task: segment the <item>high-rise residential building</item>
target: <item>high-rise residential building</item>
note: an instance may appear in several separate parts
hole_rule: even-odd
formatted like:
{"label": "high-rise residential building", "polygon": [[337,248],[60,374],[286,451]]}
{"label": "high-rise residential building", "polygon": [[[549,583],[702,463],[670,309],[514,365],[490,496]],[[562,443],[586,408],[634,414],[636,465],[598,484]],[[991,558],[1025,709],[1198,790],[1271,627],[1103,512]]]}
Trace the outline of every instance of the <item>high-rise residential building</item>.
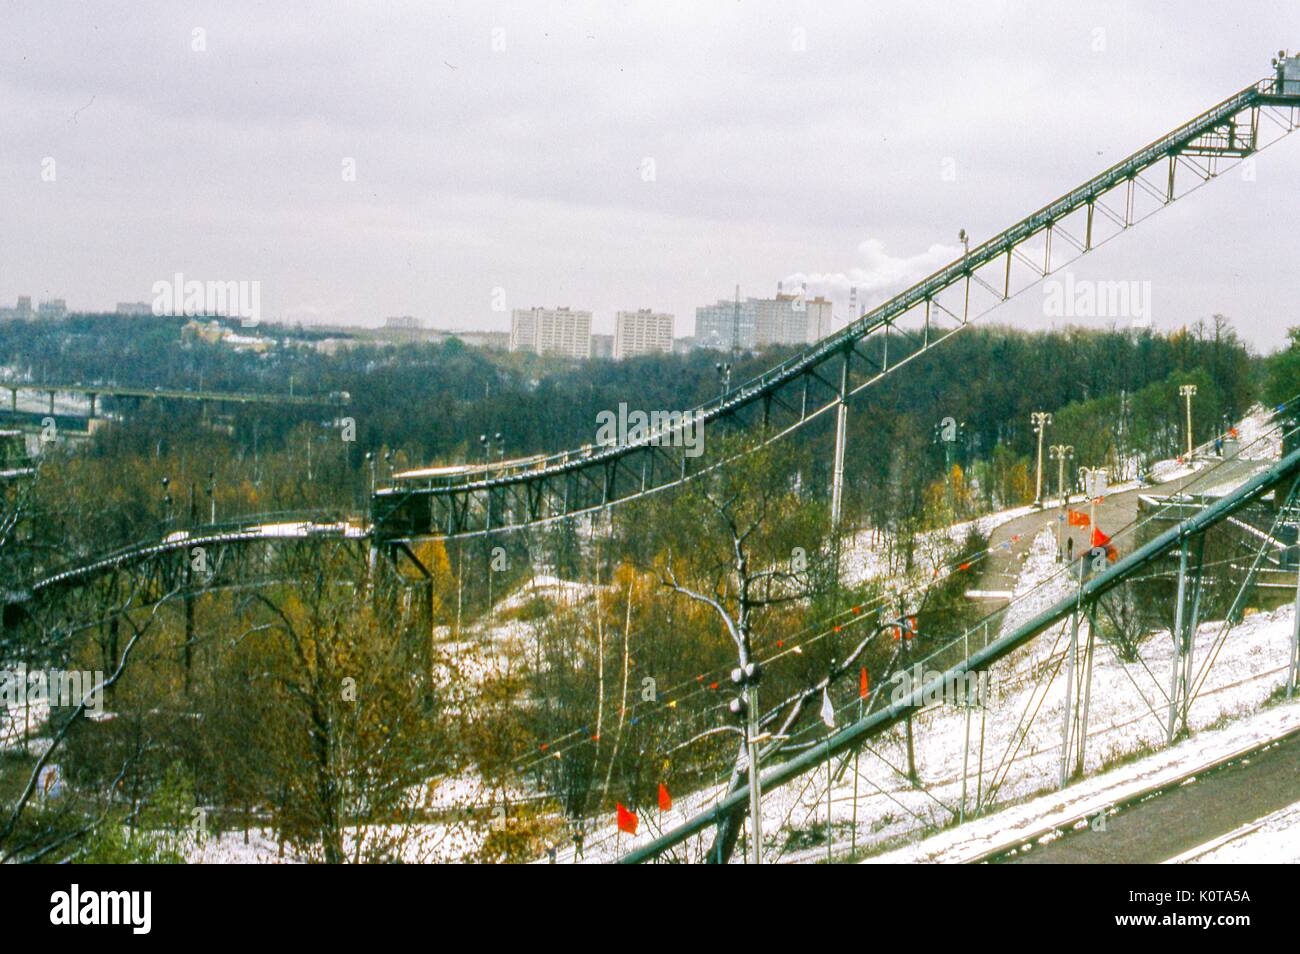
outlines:
{"label": "high-rise residential building", "polygon": [[788,294],[779,282],[775,298],[747,298],[741,301],[720,300],[714,305],[698,307],[696,311],[696,346],[727,350],[733,349],[750,350],[771,345],[799,345],[816,341],[830,333],[832,326],[831,302],[823,297],[807,299],[805,285],[798,294]]}
{"label": "high-rise residential building", "polygon": [[33,313],[31,300],[31,296],[20,296],[17,300],[17,304],[14,317],[24,320],[29,320]]}
{"label": "high-rise residential building", "polygon": [[591,312],[572,310],[568,306],[554,309],[540,308],[516,309],[512,312],[511,351],[529,351],[539,354],[561,354],[569,357],[586,359],[591,357]]}
{"label": "high-rise residential building", "polygon": [[38,309],[38,314],[40,318],[55,319],[60,319],[66,316],[67,312],[66,301],[63,299],[50,299],[39,304]]}
{"label": "high-rise residential building", "polygon": [[807,313],[803,296],[788,294],[783,291],[782,283],[778,282],[777,295],[771,299],[757,299],[756,344],[761,347],[768,345],[804,343],[808,340]]}
{"label": "high-rise residential building", "polygon": [[696,312],[695,336],[696,346],[726,351],[735,350],[752,350],[757,344],[756,335],[757,311],[755,299],[735,300],[719,299],[716,304],[697,307]]}
{"label": "high-rise residential building", "polygon": [[514,309],[512,313],[512,320],[509,344],[509,351],[535,351],[536,345],[536,309]]}
{"label": "high-rise residential building", "polygon": [[654,312],[649,309],[640,309],[636,311],[620,311],[616,313],[616,327],[613,344],[613,358],[619,360],[638,355],[654,353],[671,353],[673,347],[674,327],[674,315]]}
{"label": "high-rise residential building", "polygon": [[804,303],[807,311],[807,319],[808,343],[813,343],[830,334],[833,328],[832,305],[831,301],[821,296],[810,299],[805,299]]}

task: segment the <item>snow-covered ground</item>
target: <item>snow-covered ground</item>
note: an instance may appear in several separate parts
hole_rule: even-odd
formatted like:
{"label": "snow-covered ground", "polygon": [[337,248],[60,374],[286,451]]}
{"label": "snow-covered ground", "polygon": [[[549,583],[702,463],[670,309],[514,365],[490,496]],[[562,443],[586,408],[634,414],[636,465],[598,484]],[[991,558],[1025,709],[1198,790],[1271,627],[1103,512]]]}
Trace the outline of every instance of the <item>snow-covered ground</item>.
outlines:
{"label": "snow-covered ground", "polygon": [[[986,537],[1003,524],[1035,512],[1031,504],[988,514],[920,535],[914,558],[914,576],[916,581],[929,580],[935,565],[949,558],[953,547],[964,541],[973,529]],[[891,563],[885,533],[871,530],[860,530],[847,541],[842,561],[842,571],[845,582],[852,585],[883,578],[897,578],[902,568]]]}
{"label": "snow-covered ground", "polygon": [[[531,793],[517,786],[506,789],[491,789],[485,786],[476,774],[467,773],[435,781],[410,793],[411,805],[434,819],[384,828],[370,826],[365,829],[363,848],[379,839],[391,840],[394,853],[406,864],[456,861],[470,856],[483,847],[495,806],[516,805],[532,797]],[[228,831],[205,838],[194,846],[188,858],[192,863],[303,863],[308,860],[297,854],[290,845],[279,845],[270,829],[251,828],[246,836],[243,831]],[[356,847],[354,829],[344,833],[344,848],[350,852]],[[503,823],[507,815],[504,811],[498,816]],[[470,811],[476,814],[477,822],[470,818]]]}
{"label": "snow-covered ground", "polygon": [[[915,789],[897,769],[907,763],[902,731],[886,736],[851,764],[835,760],[830,798],[834,851],[891,844],[952,824],[961,811],[963,762],[969,763],[966,781],[968,809],[993,786],[995,807],[1013,804],[1055,788],[1059,781],[1064,679],[1059,677],[1044,688],[1041,676],[1059,669],[1070,640],[1068,626],[1059,624],[995,667],[992,676],[992,698],[986,710],[972,712],[968,747],[966,710],[936,705],[913,718],[917,771],[926,789]],[[1152,634],[1142,645],[1140,660],[1124,664],[1105,640],[1096,640],[1085,764],[1087,781],[1107,764],[1163,748],[1166,725],[1165,695],[1174,652],[1169,632]],[[1216,724],[1258,710],[1280,682],[1288,657],[1294,610],[1290,604],[1274,612],[1253,614],[1229,631],[1190,709],[1189,722],[1194,737],[1175,750],[1186,753],[1214,743]],[[765,857],[771,860],[818,860],[825,857],[825,846],[799,847],[820,837],[828,814],[826,773],[814,772],[764,796]],[[1054,531],[1045,527],[1034,539],[1014,588],[1014,598],[988,639],[1010,630],[1069,593],[1074,583],[1055,561]],[[892,571],[868,532],[858,535],[846,561],[852,579],[886,578]],[[672,810],[660,819],[657,812],[643,813],[643,829],[667,830],[718,800],[722,787],[676,799]],[[613,831],[612,818],[589,828],[584,861],[609,860],[631,847],[633,839]],[[1278,453],[1279,443],[1259,438],[1267,429],[1267,413],[1258,408],[1239,427],[1245,457],[1266,460]],[[931,534],[939,546],[958,540],[976,523],[983,534],[1033,510],[1022,506]],[[1193,656],[1197,670],[1215,648],[1224,624],[1207,620],[1195,633]],[[1158,468],[1162,481],[1190,474],[1212,463],[1168,461]],[[702,852],[708,833],[678,848],[678,856],[696,857]],[[1079,627],[1080,646],[1089,639],[1086,619]],[[1032,723],[1021,738],[1022,719]],[[854,713],[840,713],[841,724]],[[573,860],[571,848],[560,859]]]}
{"label": "snow-covered ground", "polygon": [[[1063,791],[1046,794],[912,844],[868,859],[868,863],[966,863],[1021,839],[1029,839],[1052,829],[1083,825],[1123,800],[1250,749],[1300,726],[1300,699],[1217,729],[1200,733],[1173,747],[1073,784]],[[1269,817],[1270,832],[1300,822],[1300,804]]]}
{"label": "snow-covered ground", "polygon": [[[1068,813],[1090,798],[1104,800],[1161,772],[1300,724],[1300,703],[1258,711],[1280,682],[1288,657],[1295,610],[1290,606],[1249,616],[1229,632],[1190,710],[1191,738],[1165,751],[1163,705],[1173,655],[1171,635],[1158,632],[1143,643],[1139,662],[1123,663],[1103,640],[1096,640],[1084,779],[1058,795],[1064,679],[1039,678],[1059,668],[1070,640],[1067,626],[1056,625],[993,669],[988,706],[973,710],[935,704],[913,717],[916,768],[925,788],[913,787],[900,770],[907,764],[904,736],[899,729],[877,739],[859,755],[833,761],[829,800],[834,853],[915,843],[876,860],[932,860],[1001,837],[1010,825],[1040,825],[1054,811]],[[463,631],[461,643],[452,646],[448,630],[437,634],[457,657],[460,675],[472,685],[535,647],[536,624],[518,617],[535,596],[553,603],[581,604],[599,591],[593,586],[542,575],[497,603],[492,624]],[[828,814],[827,771],[818,770],[764,796],[763,807],[766,860],[815,861],[827,856],[822,837]],[[1073,584],[1056,562],[1053,530],[1045,527],[1033,540],[1014,588],[1014,598],[987,639],[1009,630],[1067,594]],[[663,813],[637,805],[641,833],[634,838],[617,832],[613,817],[587,820],[583,862],[611,861],[640,841],[671,828],[714,803],[724,793],[721,782],[716,788],[674,796],[673,808]],[[473,826],[451,819],[411,826],[401,854],[409,862],[465,857],[482,843]],[[292,859],[263,831],[227,833],[204,843],[193,860],[269,862]],[[423,801],[437,811],[493,804],[474,777],[440,781]],[[923,545],[941,553],[977,526],[981,534],[1034,511],[1022,506],[934,532]],[[845,563],[851,580],[887,578],[894,572],[865,533],[856,538]],[[1263,413],[1240,424],[1241,442],[1265,460],[1278,449],[1260,436],[1266,429]],[[1196,665],[1212,654],[1223,624],[1205,621],[1194,639]],[[707,831],[675,849],[676,857],[699,858],[712,833]],[[993,813],[952,829],[964,799],[968,815],[980,799]],[[1105,765],[1145,752],[1156,753],[1099,775]],[[855,703],[836,715],[841,725],[855,716]],[[574,861],[572,845],[560,849],[557,861]],[[1173,460],[1160,476],[1180,474],[1182,465]],[[1079,628],[1080,645],[1089,638],[1086,619]],[[1220,723],[1248,713],[1258,713],[1248,721]],[[940,829],[950,829],[922,842],[915,839]]]}
{"label": "snow-covered ground", "polygon": [[1185,853],[1165,863],[1212,864],[1300,864],[1300,801],[1283,809],[1265,816],[1209,843]]}

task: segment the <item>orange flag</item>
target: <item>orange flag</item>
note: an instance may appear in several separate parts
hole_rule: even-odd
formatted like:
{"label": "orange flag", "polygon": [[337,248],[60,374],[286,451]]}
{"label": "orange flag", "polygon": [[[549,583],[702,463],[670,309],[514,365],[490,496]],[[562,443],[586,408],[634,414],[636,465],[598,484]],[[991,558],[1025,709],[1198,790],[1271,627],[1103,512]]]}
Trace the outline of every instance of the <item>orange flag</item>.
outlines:
{"label": "orange flag", "polygon": [[670,794],[665,784],[661,782],[658,787],[658,803],[661,811],[666,811],[670,810],[672,806],[672,802]]}
{"label": "orange flag", "polygon": [[1109,544],[1111,538],[1104,534],[1098,527],[1094,527],[1092,532],[1091,543],[1092,547],[1104,547]]}
{"label": "orange flag", "polygon": [[861,698],[866,698],[869,693],[869,677],[867,667],[862,667],[860,671],[859,694]]}
{"label": "orange flag", "polygon": [[637,830],[638,820],[636,814],[625,808],[621,802],[616,803],[617,817],[617,826],[619,830],[635,835]]}
{"label": "orange flag", "polygon": [[1068,524],[1071,526],[1085,527],[1090,524],[1089,515],[1080,511],[1068,510]]}

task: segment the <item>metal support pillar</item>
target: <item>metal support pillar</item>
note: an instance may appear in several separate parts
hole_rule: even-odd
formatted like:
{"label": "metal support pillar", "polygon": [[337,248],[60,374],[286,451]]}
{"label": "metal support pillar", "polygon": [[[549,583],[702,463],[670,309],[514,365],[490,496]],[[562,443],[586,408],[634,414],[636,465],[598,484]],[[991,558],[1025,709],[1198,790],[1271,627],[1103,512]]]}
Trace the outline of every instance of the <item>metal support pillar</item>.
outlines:
{"label": "metal support pillar", "polygon": [[1291,660],[1286,695],[1288,699],[1292,698],[1300,676],[1300,570],[1297,570],[1297,583],[1295,603],[1295,615],[1291,647]]}
{"label": "metal support pillar", "polygon": [[758,736],[759,732],[757,687],[752,680],[746,684],[748,785],[749,790],[752,838],[752,864],[761,864],[762,835],[761,812],[761,794],[758,759],[759,745]]}
{"label": "metal support pillar", "polygon": [[1181,693],[1182,706],[1181,715],[1183,731],[1188,731],[1188,716],[1191,700],[1194,675],[1193,662],[1195,638],[1199,623],[1199,612],[1204,580],[1204,565],[1205,535],[1201,534],[1198,545],[1191,611],[1182,639],[1183,653],[1183,663]]}
{"label": "metal support pillar", "polygon": [[1189,543],[1186,537],[1181,542],[1175,618],[1172,635],[1174,651],[1174,657],[1172,662],[1169,692],[1169,713],[1167,729],[1167,744],[1173,744],[1178,707],[1178,689],[1184,653],[1182,639]]}
{"label": "metal support pillar", "polygon": [[831,520],[832,530],[838,530],[841,518],[847,419],[848,410],[846,401],[848,386],[849,364],[849,355],[846,351],[842,361],[838,403],[836,410],[836,431],[832,483]]}
{"label": "metal support pillar", "polygon": [[1089,627],[1087,643],[1085,648],[1083,699],[1080,715],[1078,737],[1078,753],[1075,773],[1082,776],[1085,768],[1086,746],[1088,727],[1092,675],[1095,644],[1097,605],[1095,600],[1090,608],[1088,623]]}
{"label": "metal support pillar", "polygon": [[1075,665],[1078,652],[1078,638],[1080,609],[1076,609],[1071,618],[1071,637],[1066,659],[1067,665],[1062,723],[1062,749],[1060,761],[1059,788],[1064,789],[1068,781],[1072,708],[1072,702],[1075,691]]}
{"label": "metal support pillar", "polygon": [[964,824],[966,817],[970,740],[971,714],[971,701],[968,696],[965,707],[965,726],[963,756],[962,779],[961,799],[959,815],[959,823]]}

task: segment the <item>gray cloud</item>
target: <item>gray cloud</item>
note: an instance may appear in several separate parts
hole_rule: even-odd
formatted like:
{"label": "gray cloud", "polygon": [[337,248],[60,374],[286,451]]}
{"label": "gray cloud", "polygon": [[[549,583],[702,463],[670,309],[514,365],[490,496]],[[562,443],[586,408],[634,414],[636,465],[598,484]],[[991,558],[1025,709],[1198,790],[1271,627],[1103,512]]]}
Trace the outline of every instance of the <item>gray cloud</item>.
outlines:
{"label": "gray cloud", "polygon": [[[607,327],[616,308],[650,306],[676,311],[685,330],[697,305],[732,292],[770,293],[778,279],[808,274],[824,285],[896,272],[903,283],[955,242],[959,226],[979,240],[1267,71],[1269,54],[1288,43],[1286,15],[1275,4],[1194,2],[1135,11],[1130,4],[752,3],[428,4],[86,3],[9,2],[0,12],[0,115],[8,143],[0,155],[0,198],[7,212],[0,238],[0,302],[23,294],[63,296],[80,308],[146,297],[153,280],[173,274],[261,280],[264,312],[313,320],[370,322],[404,312],[441,325],[502,328],[505,318],[489,310],[493,287],[505,287],[509,306],[548,303],[590,307]],[[1097,275],[1152,281],[1158,326],[1224,311],[1262,346],[1279,342],[1294,294],[1282,257],[1293,219],[1297,146],[1287,141],[1260,159],[1257,182],[1223,181],[1095,256]],[[1034,307],[1011,305],[1005,319],[1042,325]],[[58,180],[41,182],[40,161],[55,158]],[[341,180],[343,158],[356,160],[357,181]],[[193,29],[205,30],[206,51],[191,50]],[[642,178],[644,160],[654,160],[654,181]]]}

